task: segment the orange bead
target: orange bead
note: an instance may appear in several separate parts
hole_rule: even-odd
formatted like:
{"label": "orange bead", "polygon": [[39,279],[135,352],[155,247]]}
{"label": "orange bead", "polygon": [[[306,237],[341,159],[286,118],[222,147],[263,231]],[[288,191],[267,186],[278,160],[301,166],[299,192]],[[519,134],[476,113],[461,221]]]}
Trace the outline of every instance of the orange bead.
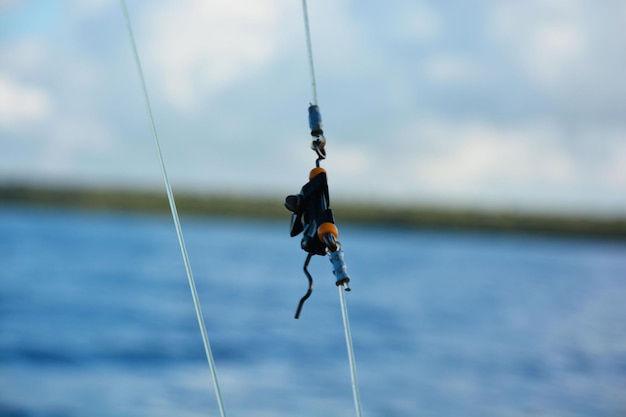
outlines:
{"label": "orange bead", "polygon": [[324,237],[324,236],[330,233],[334,236],[335,239],[338,239],[338,230],[335,224],[328,222],[326,222],[321,224],[318,228],[317,233],[318,237],[322,242]]}
{"label": "orange bead", "polygon": [[311,180],[318,175],[326,172],[324,168],[318,167],[311,169],[309,176],[309,180]]}

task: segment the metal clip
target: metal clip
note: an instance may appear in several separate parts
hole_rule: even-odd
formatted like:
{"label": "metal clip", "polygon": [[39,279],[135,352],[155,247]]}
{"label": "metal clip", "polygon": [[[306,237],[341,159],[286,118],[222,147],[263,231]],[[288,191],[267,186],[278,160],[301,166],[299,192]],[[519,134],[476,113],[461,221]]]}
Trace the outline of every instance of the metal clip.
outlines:
{"label": "metal clip", "polygon": [[326,158],[326,154],[325,147],[326,141],[323,135],[313,140],[311,144],[311,149],[313,149],[316,153],[318,157],[316,161],[316,166],[319,167],[320,165],[320,160],[322,160]]}
{"label": "metal clip", "polygon": [[309,117],[309,124],[311,131],[311,136],[314,138],[312,142],[311,147],[316,153],[318,155],[318,159],[315,164],[319,167],[319,161],[325,159],[326,155],[325,148],[326,140],[324,136],[322,126],[323,126],[321,114],[319,108],[319,106],[311,104],[308,109]]}
{"label": "metal clip", "polygon": [[339,286],[343,285],[346,291],[350,291],[348,284],[350,281],[347,271],[347,267],[344,260],[344,254],[338,241],[335,251],[328,250],[329,259],[333,267],[333,274],[336,280],[336,285]]}

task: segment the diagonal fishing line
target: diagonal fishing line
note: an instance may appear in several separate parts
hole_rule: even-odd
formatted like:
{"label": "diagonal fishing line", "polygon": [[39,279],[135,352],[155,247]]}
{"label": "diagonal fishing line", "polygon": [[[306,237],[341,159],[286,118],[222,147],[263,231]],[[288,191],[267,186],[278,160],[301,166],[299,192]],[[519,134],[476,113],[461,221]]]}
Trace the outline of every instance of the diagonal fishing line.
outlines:
{"label": "diagonal fishing line", "polygon": [[127,5],[125,0],[120,0],[125,19],[137,71],[140,79],[145,105],[149,120],[161,168],[171,212],[173,218],[190,288],[207,359],[210,369],[221,417],[226,416],[222,397],[209,340],[191,267],[174,198],[159,141],[144,75],[135,40]]}

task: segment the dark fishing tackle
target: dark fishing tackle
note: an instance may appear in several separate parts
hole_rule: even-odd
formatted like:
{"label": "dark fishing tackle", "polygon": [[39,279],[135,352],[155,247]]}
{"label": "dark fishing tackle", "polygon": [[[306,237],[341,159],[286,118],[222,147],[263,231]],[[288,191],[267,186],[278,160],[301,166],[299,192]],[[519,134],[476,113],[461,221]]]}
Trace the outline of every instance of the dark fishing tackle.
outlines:
{"label": "dark fishing tackle", "polygon": [[292,213],[290,229],[290,236],[294,237],[302,233],[301,248],[308,253],[303,268],[309,283],[309,288],[300,301],[294,317],[298,319],[304,303],[310,296],[313,290],[313,279],[308,270],[308,266],[313,255],[329,256],[337,286],[343,286],[346,291],[350,291],[348,284],[350,280],[338,236],[338,230],[336,226],[330,204],[326,170],[320,167],[320,161],[326,158],[325,145],[326,141],[323,134],[321,116],[318,106],[311,104],[309,108],[309,123],[311,130],[312,141],[311,148],[317,153],[316,167],[310,171],[309,180],[296,195],[290,195],[286,197],[285,206]]}

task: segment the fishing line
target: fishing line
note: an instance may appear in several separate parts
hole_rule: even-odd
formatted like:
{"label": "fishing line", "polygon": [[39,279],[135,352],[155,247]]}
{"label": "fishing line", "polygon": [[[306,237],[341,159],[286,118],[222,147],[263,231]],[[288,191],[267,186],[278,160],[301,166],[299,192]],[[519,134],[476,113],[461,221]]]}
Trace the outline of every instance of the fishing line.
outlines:
{"label": "fishing line", "polygon": [[312,104],[317,106],[317,99],[316,80],[315,76],[313,56],[312,45],[311,39],[307,5],[306,0],[302,0],[302,6],[304,22],[306,40],[308,56],[310,76],[311,80],[312,96]]}
{"label": "fishing line", "polygon": [[338,231],[335,225],[330,205],[325,170],[320,167],[320,161],[326,157],[325,146],[326,141],[323,134],[321,115],[318,107],[313,55],[307,4],[307,0],[302,0],[302,6],[312,92],[312,102],[309,108],[309,123],[313,140],[311,146],[318,156],[316,167],[311,171],[309,183],[305,185],[299,194],[294,196],[288,196],[285,202],[286,208],[293,212],[291,230],[292,237],[302,232],[304,236],[301,243],[302,248],[308,253],[304,266],[304,271],[309,281],[309,289],[298,305],[295,318],[299,317],[303,302],[310,296],[313,286],[312,279],[307,269],[308,264],[313,254],[328,255],[333,267],[333,273],[338,287],[350,369],[353,395],[357,417],[362,417],[355,358],[348,314],[344,291],[349,291],[349,279],[343,257],[343,252],[337,239]]}
{"label": "fishing line", "polygon": [[222,396],[219,385],[213,357],[196,287],[185,243],[172,189],[167,172],[162,153],[147,89],[144,74],[138,52],[128,10],[127,5],[125,0],[120,0],[123,11],[137,71],[140,79],[145,105],[149,120],[153,137],[159,160],[168,199],[183,259],[190,288],[207,359],[210,369],[221,417],[226,417]]}
{"label": "fishing line", "polygon": [[345,285],[338,286],[339,292],[342,314],[349,360],[353,395],[357,417],[361,417],[362,415],[359,390],[356,369],[356,365],[353,346],[348,314],[344,293]]}

